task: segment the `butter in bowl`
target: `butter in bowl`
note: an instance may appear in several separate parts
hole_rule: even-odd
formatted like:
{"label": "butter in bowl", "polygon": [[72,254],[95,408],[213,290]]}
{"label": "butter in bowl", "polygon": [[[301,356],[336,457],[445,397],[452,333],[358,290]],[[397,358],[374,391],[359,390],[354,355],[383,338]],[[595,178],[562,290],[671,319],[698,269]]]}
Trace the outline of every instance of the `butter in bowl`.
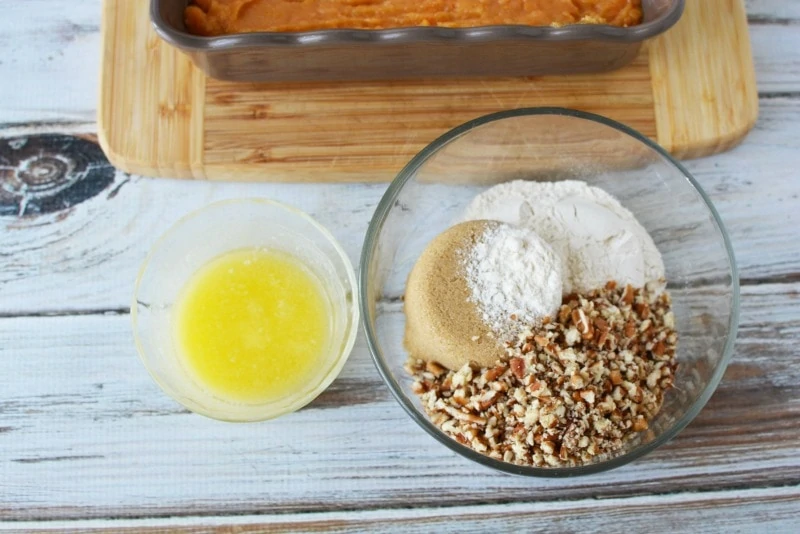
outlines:
{"label": "butter in bowl", "polygon": [[140,358],[158,385],[174,399],[196,413],[224,421],[241,422],[265,420],[296,411],[315,399],[338,375],[352,350],[360,318],[356,303],[354,270],[347,256],[330,233],[303,212],[269,200],[247,199],[214,203],[181,219],[155,244],[142,267],[136,283],[132,311],[134,334]]}

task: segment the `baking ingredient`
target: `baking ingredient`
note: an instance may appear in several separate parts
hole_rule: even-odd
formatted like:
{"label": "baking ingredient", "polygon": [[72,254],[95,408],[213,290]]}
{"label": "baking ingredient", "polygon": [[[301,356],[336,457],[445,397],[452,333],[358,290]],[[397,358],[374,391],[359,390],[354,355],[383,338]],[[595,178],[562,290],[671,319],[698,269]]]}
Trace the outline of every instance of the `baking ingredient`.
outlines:
{"label": "baking ingredient", "polygon": [[242,403],[264,403],[283,398],[299,389],[311,378],[326,352],[330,334],[329,307],[324,289],[317,277],[298,259],[282,251],[257,248],[232,251],[216,258],[200,269],[187,283],[176,306],[175,321],[176,339],[185,365],[197,383],[213,394],[228,401]]}
{"label": "baking ingredient", "polygon": [[618,287],[611,281],[606,287],[567,298],[553,321],[520,333],[517,339],[508,346],[508,359],[491,366],[465,365],[457,371],[448,371],[411,358],[405,367],[415,378],[412,388],[421,398],[423,407],[435,425],[457,441],[493,458],[521,465],[544,467],[571,466],[600,460],[619,451],[648,427],[662,405],[665,392],[672,387],[676,369],[675,354],[677,338],[669,294],[650,288]]}
{"label": "baking ingredient", "polygon": [[406,321],[404,342],[408,352],[416,357],[435,362],[451,369],[457,369],[470,361],[480,365],[491,365],[504,356],[504,349],[481,317],[476,305],[471,299],[470,291],[466,281],[465,256],[486,232],[495,228],[501,223],[485,221],[473,221],[453,226],[433,239],[424,250],[410,272],[406,286],[404,308]]}
{"label": "baking ingredient", "polygon": [[540,322],[545,316],[553,316],[561,304],[562,296],[562,269],[561,260],[545,242],[532,230],[506,224],[496,224],[486,229],[465,253],[466,282],[470,290],[470,300],[476,303],[484,321],[502,341],[519,328],[518,322],[533,324]]}
{"label": "baking ingredient", "polygon": [[372,29],[424,26],[457,27],[470,27],[501,24],[542,25],[562,25],[576,23],[599,23],[625,27],[638,24],[642,18],[641,0],[365,0],[195,0],[185,9],[185,23],[190,33],[207,36],[263,31],[282,32],[295,32],[339,28]]}
{"label": "baking ingredient", "polygon": [[664,265],[657,247],[648,233],[630,212],[608,193],[581,181],[540,182],[517,180],[497,185],[476,196],[465,211],[462,220],[496,220],[533,229],[547,242],[562,259],[564,268],[563,293],[583,292],[602,287],[609,279],[641,288],[648,282],[663,280],[665,274]]}

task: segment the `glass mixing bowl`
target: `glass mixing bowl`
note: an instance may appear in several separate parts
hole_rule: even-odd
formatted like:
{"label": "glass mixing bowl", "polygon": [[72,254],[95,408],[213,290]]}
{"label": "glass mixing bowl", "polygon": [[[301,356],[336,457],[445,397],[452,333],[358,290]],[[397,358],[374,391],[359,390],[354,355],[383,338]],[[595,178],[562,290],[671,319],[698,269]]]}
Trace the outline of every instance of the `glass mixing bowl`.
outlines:
{"label": "glass mixing bowl", "polygon": [[[737,329],[739,301],[738,276],[731,244],[722,223],[709,199],[689,173],[659,146],[628,127],[593,114],[558,108],[532,108],[507,111],[484,116],[451,130],[421,151],[396,177],[379,204],[367,231],[360,266],[360,304],[368,343],[377,368],[395,397],[415,422],[449,449],[486,466],[514,474],[544,477],[584,475],[621,466],[661,446],[691,422],[714,392],[731,357]],[[651,234],[663,257],[679,336],[675,387],[667,392],[663,406],[646,431],[638,434],[614,455],[596,462],[574,467],[541,468],[514,465],[480,454],[450,438],[431,423],[411,389],[412,379],[402,367],[408,356],[403,344],[404,325],[403,298],[408,274],[429,241],[456,222],[474,196],[493,185],[515,179],[554,181],[566,179],[583,180],[614,195]]]}

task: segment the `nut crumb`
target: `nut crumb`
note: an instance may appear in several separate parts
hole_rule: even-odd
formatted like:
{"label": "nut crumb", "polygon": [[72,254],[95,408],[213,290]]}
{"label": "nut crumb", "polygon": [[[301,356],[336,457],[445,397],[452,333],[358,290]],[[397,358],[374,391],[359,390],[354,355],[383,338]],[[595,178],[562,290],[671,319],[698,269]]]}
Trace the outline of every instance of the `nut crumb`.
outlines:
{"label": "nut crumb", "polygon": [[666,391],[672,387],[676,368],[675,354],[678,337],[674,329],[675,322],[668,293],[657,294],[650,288],[619,287],[613,280],[602,288],[583,295],[567,295],[556,318],[537,327],[525,328],[507,347],[508,359],[482,369],[467,365],[455,372],[415,359],[409,359],[405,367],[413,376],[412,391],[420,397],[424,408],[433,422],[455,440],[483,454],[514,464],[547,467],[583,465],[612,455],[624,446],[625,441],[648,430],[652,419],[660,410]]}
{"label": "nut crumb", "polygon": [[524,378],[525,372],[525,361],[521,358],[512,358],[510,361],[510,366],[513,373],[516,377],[520,379]]}

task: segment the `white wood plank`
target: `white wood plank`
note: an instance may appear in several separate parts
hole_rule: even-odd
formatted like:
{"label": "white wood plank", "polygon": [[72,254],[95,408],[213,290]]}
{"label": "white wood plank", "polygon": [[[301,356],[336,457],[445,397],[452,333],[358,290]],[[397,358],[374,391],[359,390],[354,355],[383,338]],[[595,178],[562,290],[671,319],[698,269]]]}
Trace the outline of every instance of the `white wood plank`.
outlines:
{"label": "white wood plank", "polygon": [[0,64],[0,124],[40,122],[50,123],[52,129],[81,130],[81,124],[94,121],[97,94],[100,47],[100,12],[101,0],[82,0],[77,2],[64,0],[3,1],[3,13],[0,19],[0,47],[3,51]]}
{"label": "white wood plank", "polygon": [[[96,107],[100,45],[99,28],[101,0],[87,0],[76,2],[65,0],[25,0],[25,2],[4,2],[4,16],[0,18],[0,45],[5,52],[0,61],[0,80],[14,80],[14,82],[0,84],[0,124],[8,127],[3,136],[43,131],[77,132],[84,133],[93,129]],[[797,27],[799,3],[776,0],[749,0],[747,4],[748,14],[756,23],[750,28],[759,88],[763,92],[794,92],[800,90],[800,32]]]}
{"label": "white wood plank", "polygon": [[795,484],[800,480],[800,388],[799,348],[794,340],[800,335],[797,301],[800,284],[746,286],[744,293],[740,334],[736,355],[720,388],[696,420],[673,441],[651,455],[619,470],[585,478],[566,480],[531,480],[498,474],[463,459],[429,437],[408,418],[379,379],[361,337],[340,378],[323,396],[301,412],[263,424],[235,425],[216,422],[186,412],[158,390],[136,358],[126,315],[0,319],[0,518],[26,520],[257,513],[315,512],[390,507],[449,506],[617,497],[693,490],[700,491]]}
{"label": "white wood plank", "polygon": [[758,89],[761,94],[786,92],[795,94],[800,88],[800,21],[789,24],[766,24],[750,25],[750,32]]}
{"label": "white wood plank", "polygon": [[800,21],[800,3],[792,0],[745,0],[746,10],[751,20],[762,21],[768,23],[771,21],[786,22]]}
{"label": "white wood plank", "polygon": [[754,129],[740,146],[726,153],[702,159],[683,162],[710,197],[721,217],[732,240],[737,262],[743,282],[764,278],[778,278],[800,272],[794,260],[800,258],[800,245],[795,245],[800,219],[797,208],[800,203],[800,183],[796,178],[800,160],[800,99],[778,97],[762,100],[759,120]]}
{"label": "white wood plank", "polygon": [[613,524],[616,529],[637,532],[748,532],[768,530],[775,533],[793,532],[799,512],[800,487],[790,487],[620,498],[447,507],[386,509],[371,511],[346,511],[307,514],[206,517],[189,517],[158,519],[25,522],[0,526],[0,531],[70,530],[77,531],[195,532],[220,529],[247,532],[268,529],[273,532],[296,532],[323,531],[336,533],[369,531],[376,534],[398,532],[412,533],[535,532],[569,531],[574,532],[594,532],[599,528]]}

